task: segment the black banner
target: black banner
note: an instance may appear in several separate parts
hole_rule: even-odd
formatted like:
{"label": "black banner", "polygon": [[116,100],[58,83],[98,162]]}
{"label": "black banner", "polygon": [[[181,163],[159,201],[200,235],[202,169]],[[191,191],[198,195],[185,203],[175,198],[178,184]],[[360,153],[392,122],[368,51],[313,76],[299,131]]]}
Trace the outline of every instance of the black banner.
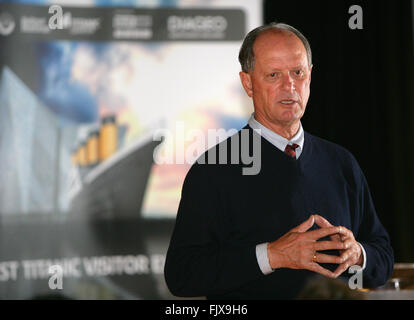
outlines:
{"label": "black banner", "polygon": [[21,5],[6,3],[0,5],[0,39],[29,40],[79,40],[112,41],[238,41],[243,39],[245,32],[245,17],[243,10],[233,9],[193,9],[171,8],[138,9],[132,8],[95,7],[91,8],[76,7]]}

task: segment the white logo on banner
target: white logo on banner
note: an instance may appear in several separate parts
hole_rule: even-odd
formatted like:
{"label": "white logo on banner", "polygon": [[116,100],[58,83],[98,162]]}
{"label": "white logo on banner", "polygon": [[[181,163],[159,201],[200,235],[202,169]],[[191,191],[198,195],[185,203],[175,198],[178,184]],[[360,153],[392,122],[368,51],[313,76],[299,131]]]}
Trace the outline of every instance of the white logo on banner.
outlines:
{"label": "white logo on banner", "polygon": [[0,35],[6,36],[12,33],[15,27],[15,23],[14,19],[12,15],[6,12],[2,12],[1,14],[0,12]]}

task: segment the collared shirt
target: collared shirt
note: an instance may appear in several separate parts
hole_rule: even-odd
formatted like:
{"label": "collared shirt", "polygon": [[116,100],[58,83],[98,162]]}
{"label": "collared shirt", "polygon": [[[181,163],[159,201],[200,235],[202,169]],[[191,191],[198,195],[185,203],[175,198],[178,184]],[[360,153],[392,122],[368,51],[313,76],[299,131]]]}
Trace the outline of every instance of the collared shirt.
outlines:
{"label": "collared shirt", "polygon": [[[249,126],[261,135],[261,136],[283,152],[285,151],[286,145],[291,144],[297,144],[298,146],[295,151],[296,151],[296,159],[298,159],[302,153],[305,140],[304,139],[304,131],[301,123],[298,131],[293,138],[289,140],[281,136],[263,125],[254,118],[254,114],[253,112],[248,122]],[[259,266],[262,272],[266,275],[271,273],[274,271],[271,267],[269,261],[267,252],[267,248],[268,242],[267,242],[256,245],[256,255]],[[358,242],[361,248],[363,256],[363,263],[362,270],[364,270],[366,266],[366,253],[362,245]]]}
{"label": "collared shirt", "polygon": [[260,130],[260,135],[264,138],[279,149],[284,152],[287,145],[297,144],[298,146],[295,151],[297,160],[299,158],[302,152],[304,143],[304,131],[302,127],[301,123],[298,131],[293,138],[289,140],[279,135],[263,125],[254,118],[254,112],[250,118],[248,122],[249,126],[253,129]]}

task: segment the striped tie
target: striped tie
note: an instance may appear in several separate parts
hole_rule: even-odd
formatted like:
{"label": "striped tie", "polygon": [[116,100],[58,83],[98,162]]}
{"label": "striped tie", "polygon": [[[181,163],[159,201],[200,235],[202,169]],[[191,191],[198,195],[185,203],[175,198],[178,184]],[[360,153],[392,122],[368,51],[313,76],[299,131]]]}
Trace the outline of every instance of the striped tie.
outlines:
{"label": "striped tie", "polygon": [[300,145],[294,144],[290,145],[288,144],[285,149],[285,153],[293,158],[296,158],[296,153],[295,149]]}

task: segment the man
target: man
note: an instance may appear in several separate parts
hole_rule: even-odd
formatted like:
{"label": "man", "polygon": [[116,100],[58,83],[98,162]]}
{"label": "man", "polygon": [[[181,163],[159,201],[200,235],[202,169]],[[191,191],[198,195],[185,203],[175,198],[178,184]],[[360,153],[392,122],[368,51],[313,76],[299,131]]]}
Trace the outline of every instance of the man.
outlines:
{"label": "man", "polygon": [[[240,76],[244,90],[253,101],[254,113],[243,130],[248,130],[251,137],[260,134],[261,152],[261,168],[257,175],[243,175],[238,164],[194,164],[186,176],[176,222],[165,265],[165,279],[172,293],[178,296],[204,296],[215,299],[249,299],[296,298],[308,279],[317,273],[330,278],[345,277],[350,266],[359,265],[362,269],[364,287],[376,287],[384,284],[391,275],[393,268],[393,253],[387,233],[378,219],[365,178],[354,157],[342,147],[311,135],[303,130],[300,120],[304,113],[310,93],[312,58],[309,43],[299,31],[289,25],[273,23],[253,30],[245,37],[239,56],[242,69]],[[232,142],[230,138],[207,151],[207,155]]]}

